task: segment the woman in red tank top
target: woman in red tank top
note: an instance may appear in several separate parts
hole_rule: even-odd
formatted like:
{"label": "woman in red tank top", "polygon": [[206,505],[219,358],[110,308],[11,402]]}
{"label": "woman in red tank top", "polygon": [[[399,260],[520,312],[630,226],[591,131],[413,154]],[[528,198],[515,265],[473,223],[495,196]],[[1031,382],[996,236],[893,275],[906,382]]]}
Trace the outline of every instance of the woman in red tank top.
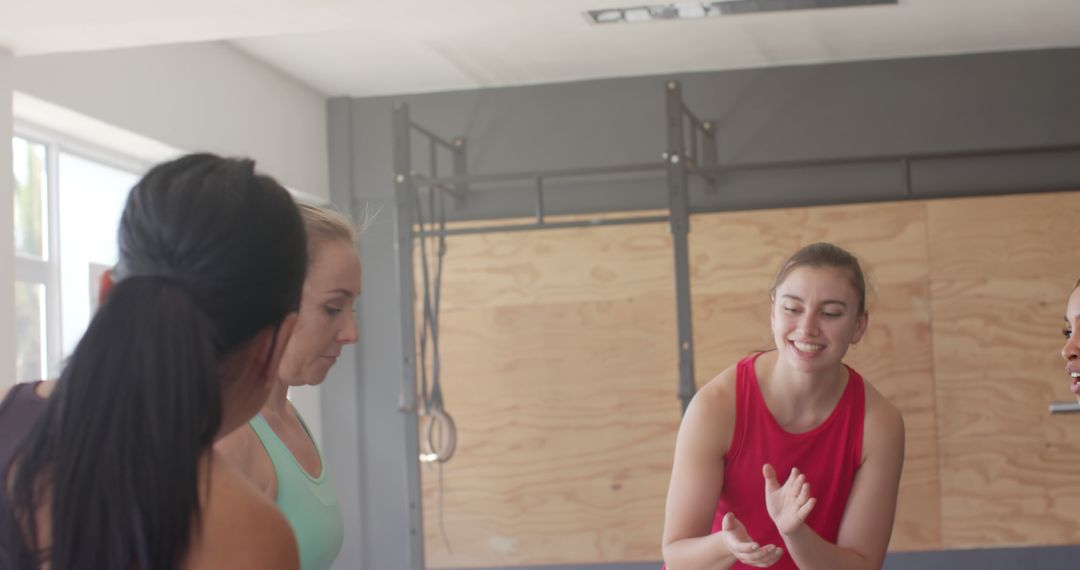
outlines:
{"label": "woman in red tank top", "polygon": [[772,301],[771,324],[776,350],[747,357],[704,386],[690,404],[679,431],[666,507],[662,553],[668,570],[765,567],[781,569],[836,570],[882,568],[892,530],[904,453],[904,425],[899,411],[868,383],[842,362],[848,348],[860,341],[868,325],[864,276],[856,257],[833,244],[818,243],[799,250],[780,268],[770,293]]}

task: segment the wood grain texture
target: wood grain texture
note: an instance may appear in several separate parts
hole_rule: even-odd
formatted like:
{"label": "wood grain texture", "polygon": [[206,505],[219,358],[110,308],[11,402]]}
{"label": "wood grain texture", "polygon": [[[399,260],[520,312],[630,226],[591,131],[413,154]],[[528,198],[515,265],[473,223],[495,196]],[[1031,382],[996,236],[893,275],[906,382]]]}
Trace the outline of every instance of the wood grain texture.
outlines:
{"label": "wood grain texture", "polygon": [[442,514],[447,541],[441,536],[437,468],[423,470],[426,559],[430,568],[657,560],[663,507],[679,416],[675,389],[677,374],[675,307],[669,232],[664,224],[653,225],[459,237],[450,240],[446,268],[442,322],[443,379],[449,408],[459,426],[459,453],[443,469]]}
{"label": "wood grain texture", "polygon": [[1080,215],[1080,194],[1070,193],[931,202],[927,208],[931,239],[934,366],[937,377],[938,422],[942,456],[943,545],[947,547],[1074,544],[1080,541],[1080,428],[1076,416],[1049,416],[1046,406],[1050,401],[1071,399],[1060,353],[1062,317],[1067,296],[1080,269],[1080,248],[1074,247],[1075,221]]}
{"label": "wood grain texture", "polygon": [[[1080,249],[1068,245],[1080,212],[1080,194],[1051,194],[695,215],[690,236],[697,382],[701,384],[751,351],[770,348],[768,290],[778,265],[800,245],[831,240],[862,257],[877,291],[870,302],[871,330],[846,360],[903,411],[907,428],[907,452],[892,550],[1080,543],[1080,435],[1075,416],[1048,416],[1046,403],[1069,398],[1059,355],[1061,314],[1071,284],[1080,273]],[[450,549],[441,538],[437,469],[423,469],[426,558],[430,568],[621,562],[658,559],[663,506],[678,418],[676,332],[671,241],[666,224],[451,237],[443,289],[442,345],[446,402],[459,427],[459,453],[443,470],[442,510]]]}
{"label": "wood grain texture", "polygon": [[464,308],[589,301],[604,301],[673,290],[673,262],[671,256],[671,238],[666,224],[655,224],[460,236],[449,238],[443,283],[443,307],[448,310]]}

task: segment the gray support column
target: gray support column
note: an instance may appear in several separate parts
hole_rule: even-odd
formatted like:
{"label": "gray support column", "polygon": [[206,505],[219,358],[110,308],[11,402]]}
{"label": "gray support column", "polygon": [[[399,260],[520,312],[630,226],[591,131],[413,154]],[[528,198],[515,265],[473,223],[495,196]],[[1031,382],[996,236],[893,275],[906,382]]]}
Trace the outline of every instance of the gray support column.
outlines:
{"label": "gray support column", "polygon": [[401,330],[401,390],[399,408],[403,424],[405,459],[403,478],[404,486],[402,497],[405,503],[408,538],[406,565],[396,566],[403,569],[424,570],[424,564],[418,429],[415,332],[413,262],[413,233],[415,222],[415,188],[412,181],[409,114],[407,105],[400,103],[394,107],[392,123],[396,216],[395,221],[395,247]]}
{"label": "gray support column", "polygon": [[[399,226],[390,144],[389,111],[367,120],[357,111],[357,101],[339,97],[328,102],[331,195],[336,207],[348,207],[355,221],[365,227],[358,242],[363,269],[363,290],[357,306],[359,341],[350,359],[341,359],[322,389],[324,452],[342,502],[346,527],[345,543],[334,570],[422,570],[423,564],[416,414],[398,412],[404,377],[415,378],[412,317],[402,318],[404,309],[412,310],[411,286],[404,289],[398,278],[399,252],[411,257],[411,248],[399,249]],[[373,165],[370,156],[385,158]],[[411,201],[405,216],[411,219]]]}
{"label": "gray support column", "polygon": [[[339,498],[344,520],[344,544],[334,567],[340,570],[368,568],[365,559],[368,548],[365,472],[366,458],[363,428],[365,415],[362,368],[358,365],[358,348],[347,347],[319,390],[322,414],[323,454]],[[355,221],[362,215],[354,197],[352,118],[351,100],[343,98],[329,100],[327,107],[329,150],[329,193],[333,206]],[[361,339],[365,336],[365,306],[368,296],[369,266],[361,251],[364,268],[364,290],[359,302],[358,323]],[[366,236],[360,235],[361,249]]]}
{"label": "gray support column", "polygon": [[[12,97],[13,89],[13,59],[11,53],[0,46],[0,165],[3,165],[3,173],[0,177],[0,196],[6,196],[0,202],[0,321],[8,332],[5,338],[12,338],[14,333],[14,252],[13,201],[11,197],[14,191],[14,181],[12,173],[12,147],[11,140],[13,133]],[[0,375],[0,390],[16,379],[14,342],[0,343],[0,362],[7,362],[8,372]]]}
{"label": "gray support column", "polygon": [[668,196],[674,252],[679,362],[679,383],[678,394],[684,414],[695,391],[692,319],[688,242],[689,216],[688,177],[686,167],[683,108],[680,82],[670,81],[666,85],[667,137],[667,151],[665,157],[667,162]]}

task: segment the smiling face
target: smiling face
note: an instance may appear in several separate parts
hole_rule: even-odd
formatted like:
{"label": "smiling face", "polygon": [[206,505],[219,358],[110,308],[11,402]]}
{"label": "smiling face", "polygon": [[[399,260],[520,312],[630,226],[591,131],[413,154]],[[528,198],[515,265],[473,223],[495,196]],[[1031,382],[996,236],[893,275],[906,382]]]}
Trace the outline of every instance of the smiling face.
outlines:
{"label": "smiling face", "polygon": [[771,318],[772,329],[780,360],[793,369],[808,373],[832,370],[840,364],[849,346],[860,341],[868,323],[868,316],[861,308],[860,301],[848,271],[841,268],[802,266],[790,271],[775,290]]}
{"label": "smiling face", "polygon": [[1066,364],[1065,371],[1070,380],[1070,389],[1080,403],[1080,338],[1074,333],[1080,325],[1080,288],[1074,288],[1068,300],[1065,313],[1065,326],[1062,332],[1066,340],[1061,352]]}
{"label": "smiling face", "polygon": [[356,320],[353,305],[361,290],[361,265],[352,244],[347,240],[336,239],[322,242],[315,246],[304,285],[300,309],[295,329],[283,355],[279,372],[280,379],[288,385],[316,385],[321,383],[341,352],[343,346],[357,342],[358,336]]}

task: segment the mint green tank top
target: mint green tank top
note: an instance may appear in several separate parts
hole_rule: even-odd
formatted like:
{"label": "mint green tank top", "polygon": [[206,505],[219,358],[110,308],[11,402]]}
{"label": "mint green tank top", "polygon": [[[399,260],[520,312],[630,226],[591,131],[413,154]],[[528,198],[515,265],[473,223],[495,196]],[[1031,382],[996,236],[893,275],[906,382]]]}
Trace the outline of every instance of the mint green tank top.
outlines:
{"label": "mint green tank top", "polygon": [[[292,526],[296,537],[302,570],[326,570],[330,568],[342,545],[343,537],[343,520],[336,494],[327,475],[327,467],[320,451],[315,445],[323,469],[318,478],[311,477],[300,465],[286,446],[259,414],[249,422],[272,461],[277,479],[277,493],[276,504]],[[311,435],[304,420],[296,413],[310,439]]]}

